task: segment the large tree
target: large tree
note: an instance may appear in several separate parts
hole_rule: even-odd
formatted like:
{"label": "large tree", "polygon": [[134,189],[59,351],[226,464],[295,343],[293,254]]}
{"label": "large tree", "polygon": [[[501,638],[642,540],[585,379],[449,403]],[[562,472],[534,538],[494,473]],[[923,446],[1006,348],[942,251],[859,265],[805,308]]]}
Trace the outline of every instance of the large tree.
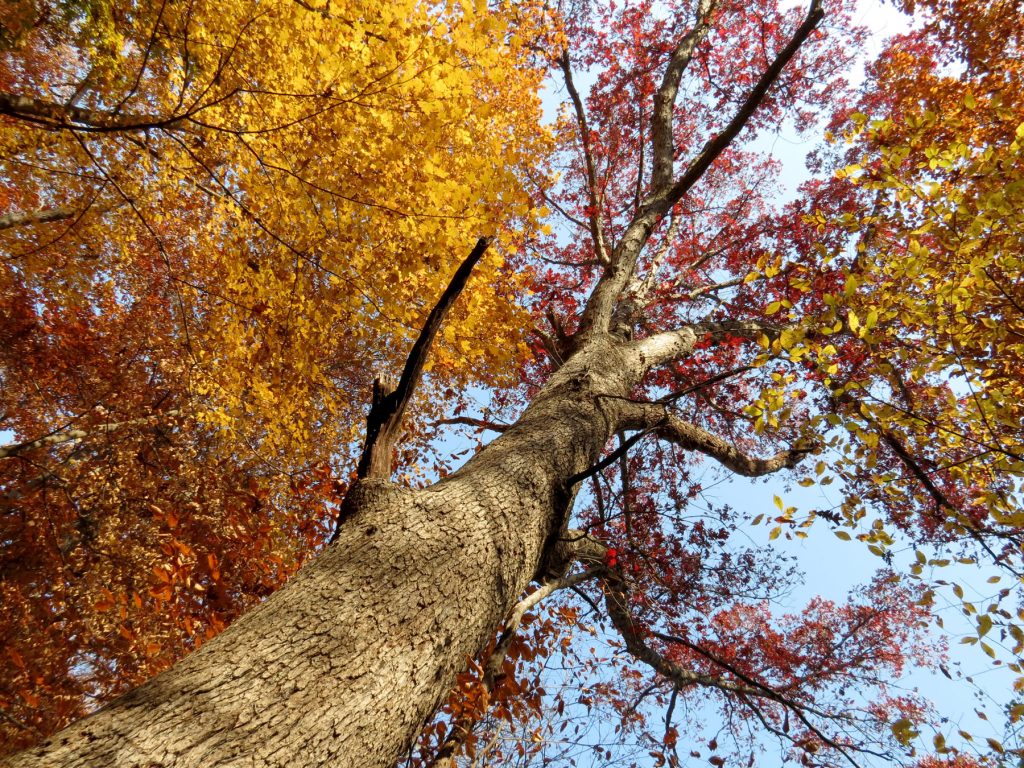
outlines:
{"label": "large tree", "polygon": [[[883,351],[911,349],[929,326],[881,307],[916,290],[844,252],[846,229],[864,218],[865,193],[893,188],[892,173],[876,187],[811,184],[805,201],[780,211],[769,202],[775,162],[754,152],[749,140],[791,119],[850,111],[844,74],[861,38],[841,3],[783,11],[773,3],[685,2],[565,6],[553,32],[538,9],[468,5],[238,5],[89,6],[39,5],[6,40],[4,188],[15,209],[0,220],[11,235],[5,322],[19,344],[4,363],[20,442],[4,450],[20,471],[8,494],[11,545],[39,562],[5,573],[5,588],[41,616],[20,626],[25,648],[37,626],[54,627],[44,658],[67,687],[146,668],[146,653],[172,655],[273,587],[318,546],[316,501],[332,463],[346,487],[330,545],[271,596],[169,670],[17,757],[12,765],[393,765],[435,714],[470,658],[479,657],[475,704],[455,705],[421,745],[437,761],[469,743],[480,708],[505,694],[519,620],[542,597],[570,588],[602,615],[635,667],[617,695],[650,691],[670,702],[663,747],[674,748],[671,711],[679,697],[705,695],[720,701],[739,729],[756,722],[810,764],[833,764],[871,753],[891,760],[920,714],[918,702],[887,693],[884,681],[931,651],[920,632],[928,601],[898,579],[882,576],[845,606],[816,600],[801,615],[776,619],[762,605],[785,577],[771,557],[729,545],[730,509],[697,520],[689,468],[696,453],[748,478],[807,466],[805,481],[828,470],[826,444],[843,451],[837,468],[880,518],[863,537],[883,555],[895,527],[928,542],[975,541],[1011,565],[1019,550],[1011,507],[1018,492],[1014,447],[967,476],[959,454],[934,467],[920,425],[955,411],[956,390],[940,367],[906,384]],[[423,415],[501,432],[460,469],[424,488],[394,478],[422,436]],[[555,127],[557,181],[542,168],[547,139],[529,123],[543,61],[563,85],[567,103]],[[508,421],[443,413],[469,380],[465,359],[480,360]],[[489,334],[520,322],[533,311],[532,360]],[[144,604],[173,607],[180,647],[160,643],[168,624],[144,625]],[[362,450],[350,451],[359,395],[376,376]],[[863,400],[902,386],[900,419]],[[934,345],[981,344],[959,327],[940,326]],[[807,527],[781,502],[772,538]],[[533,235],[536,215],[561,216],[568,231]],[[155,538],[170,559],[151,568],[139,554]],[[277,558],[281,574],[252,574],[264,550]],[[886,492],[872,492],[872,476],[850,468],[886,469]],[[30,656],[13,645],[12,660],[31,686]],[[56,44],[83,53],[69,65],[48,57]],[[65,588],[42,586],[39,568],[57,568]],[[55,531],[45,519],[57,491],[65,497]],[[114,629],[128,648],[87,640]],[[868,513],[862,504],[842,508],[851,524]],[[70,709],[81,708],[81,691],[65,690]],[[518,387],[497,369],[518,364]],[[984,389],[1006,376],[971,379]],[[425,386],[435,404],[412,399]],[[580,74],[597,77],[584,96]]]}

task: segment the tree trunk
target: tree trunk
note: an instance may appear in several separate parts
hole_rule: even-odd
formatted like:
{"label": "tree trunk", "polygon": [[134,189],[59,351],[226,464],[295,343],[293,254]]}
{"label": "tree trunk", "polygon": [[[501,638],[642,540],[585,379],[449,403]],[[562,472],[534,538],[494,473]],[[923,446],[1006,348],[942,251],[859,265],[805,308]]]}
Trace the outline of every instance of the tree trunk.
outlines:
{"label": "tree trunk", "polygon": [[449,478],[419,492],[371,480],[356,484],[343,505],[344,523],[337,541],[273,596],[175,667],[36,747],[12,758],[11,766],[139,766],[392,766],[443,700],[469,658],[485,646],[505,614],[537,573],[564,523],[573,497],[566,479],[591,467],[618,425],[618,409],[641,372],[626,346],[605,337],[593,340],[557,372],[516,424]]}

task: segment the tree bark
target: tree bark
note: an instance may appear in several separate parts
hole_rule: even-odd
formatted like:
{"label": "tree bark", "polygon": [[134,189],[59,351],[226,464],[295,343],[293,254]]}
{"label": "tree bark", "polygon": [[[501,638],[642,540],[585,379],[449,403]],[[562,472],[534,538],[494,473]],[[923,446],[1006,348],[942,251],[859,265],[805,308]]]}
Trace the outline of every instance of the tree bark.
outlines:
{"label": "tree bark", "polygon": [[596,337],[555,374],[517,422],[455,474],[420,492],[372,479],[356,483],[342,507],[345,519],[336,542],[273,596],[175,667],[36,747],[13,757],[10,766],[133,766],[392,766],[443,700],[470,656],[480,652],[529,582],[545,569],[545,553],[554,549],[574,498],[569,479],[592,466],[619,425],[630,389],[642,373],[642,359],[629,345]]}

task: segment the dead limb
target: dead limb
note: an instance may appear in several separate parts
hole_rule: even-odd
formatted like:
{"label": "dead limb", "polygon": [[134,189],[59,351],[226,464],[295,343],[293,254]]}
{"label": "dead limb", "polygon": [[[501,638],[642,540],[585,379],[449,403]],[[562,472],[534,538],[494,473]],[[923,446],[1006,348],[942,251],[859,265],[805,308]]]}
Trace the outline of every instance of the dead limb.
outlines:
{"label": "dead limb", "polygon": [[447,287],[430,313],[408,356],[401,376],[396,386],[391,386],[382,377],[375,382],[373,400],[367,421],[367,435],[357,469],[357,478],[387,479],[391,475],[392,454],[398,438],[404,413],[421,377],[424,364],[434,339],[446,315],[467,284],[473,268],[484,254],[490,243],[490,238],[481,237],[465,260],[459,266]]}

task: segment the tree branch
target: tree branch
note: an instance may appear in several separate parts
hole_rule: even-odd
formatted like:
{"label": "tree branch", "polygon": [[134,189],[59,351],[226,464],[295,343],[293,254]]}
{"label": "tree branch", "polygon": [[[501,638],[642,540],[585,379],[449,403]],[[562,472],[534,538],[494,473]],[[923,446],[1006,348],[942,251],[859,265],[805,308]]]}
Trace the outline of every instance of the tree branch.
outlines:
{"label": "tree branch", "polygon": [[79,209],[67,207],[57,207],[59,208],[44,209],[20,213],[14,212],[0,216],[0,230],[16,227],[66,220],[78,215]]}
{"label": "tree branch", "polygon": [[601,220],[603,205],[602,199],[598,191],[596,167],[590,143],[590,133],[584,105],[573,81],[571,65],[568,51],[564,50],[559,60],[566,86],[575,110],[587,175],[587,185],[591,210],[588,217],[590,230],[598,260],[603,264],[609,264],[609,257]]}
{"label": "tree branch", "polygon": [[637,364],[645,371],[671,361],[685,357],[693,351],[699,337],[692,327],[686,326],[679,329],[661,332],[632,343],[629,350],[637,359]]}
{"label": "tree branch", "polygon": [[552,365],[553,369],[559,369],[564,363],[564,348],[553,336],[538,328],[534,328],[533,332],[540,341]]}
{"label": "tree branch", "polygon": [[672,53],[654,100],[651,137],[652,163],[651,195],[661,194],[671,182],[674,170],[675,149],[674,142],[673,117],[678,90],[682,75],[692,59],[697,47],[706,37],[711,27],[711,16],[718,4],[718,0],[700,0],[695,23],[692,29],[681,38]]}
{"label": "tree branch", "polygon": [[678,230],[681,219],[679,216],[671,216],[668,229],[661,246],[651,259],[647,271],[642,280],[634,279],[627,293],[631,295],[634,301],[640,304],[646,303],[647,298],[654,286],[661,266],[671,249],[672,243]]}
{"label": "tree branch", "polygon": [[773,84],[824,15],[821,0],[812,0],[807,16],[788,43],[779,53],[748,95],[743,104],[723,131],[708,142],[667,193],[664,203],[666,210],[680,200],[704,174],[722,152],[730,145],[759,107]]}
{"label": "tree branch", "polygon": [[0,446],[0,460],[8,459],[35,448],[48,447],[82,440],[97,434],[108,434],[126,427],[143,425],[159,420],[180,415],[181,410],[175,409],[135,419],[99,424],[87,429],[72,429],[56,432],[33,440],[8,444]]}
{"label": "tree branch", "polygon": [[750,457],[732,443],[693,424],[685,421],[674,414],[669,414],[656,431],[659,438],[673,443],[685,449],[697,451],[714,459],[735,473],[749,477],[756,477],[773,473],[782,469],[795,467],[806,455],[814,450],[813,446],[794,447],[767,458]]}
{"label": "tree branch", "polygon": [[[786,468],[793,468],[809,453],[813,452],[817,446],[796,446],[768,458],[751,457],[742,451],[733,443],[681,418],[667,409],[667,402],[682,395],[669,395],[661,401],[652,402],[636,401],[625,401],[619,405],[621,414],[616,429],[635,429],[640,431],[607,457],[593,467],[570,478],[571,483],[592,475],[609,465],[644,436],[652,432],[661,439],[678,445],[684,449],[700,452],[714,459],[735,473],[749,477],[763,476]],[[706,385],[718,381],[719,377],[714,378],[693,387],[688,391],[695,391]],[[728,371],[725,375],[732,375],[737,371]]]}
{"label": "tree branch", "polygon": [[494,422],[488,420],[471,417],[460,416],[441,419],[434,422],[434,426],[447,425],[464,425],[477,427],[483,430],[489,430],[497,432],[503,432],[510,428],[511,425]]}
{"label": "tree branch", "polygon": [[[712,293],[742,284],[743,284],[746,278],[742,276],[722,282],[695,287],[679,293],[674,293],[664,297],[668,300],[673,300],[677,301],[686,300],[691,300],[707,294]],[[686,287],[681,284],[680,287]]]}
{"label": "tree branch", "polygon": [[[772,701],[793,712],[810,731],[825,744],[836,750],[855,766],[857,765],[844,745],[829,737],[811,722],[807,715],[813,715],[824,719],[845,720],[843,713],[829,713],[792,700],[770,686],[760,682],[697,645],[679,637],[649,630],[638,624],[629,608],[629,586],[617,568],[605,566],[602,573],[605,586],[605,599],[608,616],[623,639],[627,651],[637,659],[671,682],[676,690],[696,685],[717,689],[745,700],[749,697]],[[696,673],[669,659],[645,642],[646,635],[683,645],[709,661],[713,665],[731,675],[735,680],[719,675]]]}
{"label": "tree branch", "polygon": [[420,379],[427,355],[435,337],[446,315],[464,288],[474,267],[490,245],[490,238],[481,237],[467,257],[457,269],[449,284],[430,313],[408,356],[401,377],[393,391],[379,383],[375,386],[374,400],[367,421],[367,434],[360,460],[357,467],[357,478],[387,479],[391,473],[392,452],[398,437],[402,419],[408,404]]}
{"label": "tree branch", "polygon": [[94,206],[95,198],[83,207],[59,207],[18,213],[14,212],[0,216],[0,230],[82,218],[88,211],[93,211],[97,214],[103,214],[125,205],[124,201],[118,201],[102,206]]}
{"label": "tree branch", "polygon": [[657,402],[667,404],[675,401],[688,394],[699,391],[711,385],[753,369],[753,366],[745,365],[736,368],[727,370],[687,387],[670,393],[659,399]]}
{"label": "tree branch", "polygon": [[632,279],[640,253],[657,225],[672,208],[703,176],[725,149],[730,145],[762,103],[771,87],[823,16],[821,0],[812,0],[807,16],[788,43],[762,75],[737,112],[723,131],[708,141],[679,178],[670,186],[649,195],[626,228],[611,255],[610,262],[591,294],[581,317],[578,334],[582,340],[595,333],[607,333],[618,299]]}
{"label": "tree branch", "polygon": [[617,449],[600,461],[591,467],[570,477],[565,483],[570,487],[583,480],[594,475],[608,467],[627,454],[629,449],[646,436],[655,431],[656,427],[651,427],[635,434],[627,439],[621,441]]}
{"label": "tree branch", "polygon": [[187,114],[161,118],[155,115],[125,115],[102,112],[71,105],[64,105],[35,98],[0,92],[0,114],[56,130],[67,129],[91,132],[101,132],[143,130],[156,128],[173,129],[190,118]]}
{"label": "tree branch", "polygon": [[699,336],[710,335],[712,339],[717,341],[727,336],[737,337],[755,341],[763,334],[770,340],[776,340],[784,329],[796,327],[791,324],[779,324],[754,320],[727,320],[713,322],[697,323],[690,327]]}

